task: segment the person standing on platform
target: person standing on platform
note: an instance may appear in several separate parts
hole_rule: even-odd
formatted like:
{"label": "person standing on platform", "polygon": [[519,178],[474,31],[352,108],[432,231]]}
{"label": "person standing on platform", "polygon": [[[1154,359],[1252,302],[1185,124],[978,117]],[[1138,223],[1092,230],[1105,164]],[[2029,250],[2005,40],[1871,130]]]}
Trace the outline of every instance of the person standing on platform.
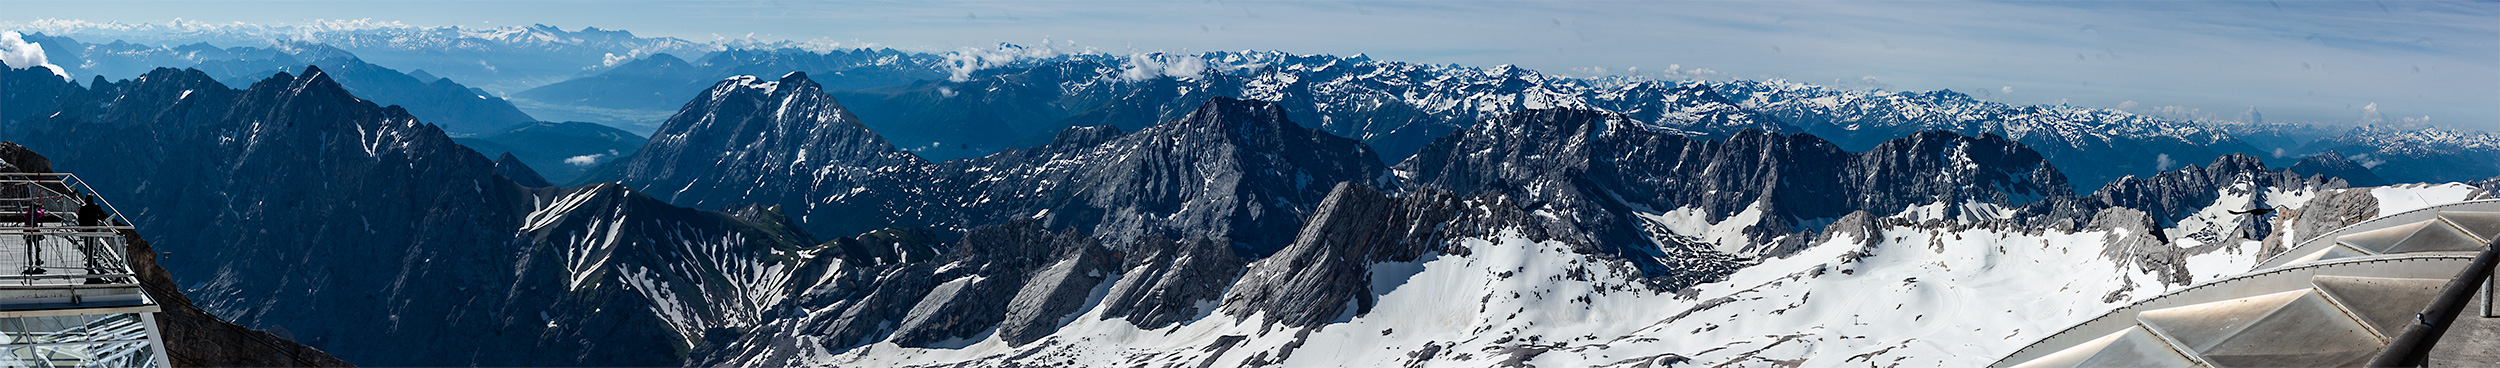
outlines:
{"label": "person standing on platform", "polygon": [[[101,267],[105,266],[102,261],[110,251],[104,243],[102,238],[92,237],[82,237],[75,239],[80,247],[84,262],[83,267],[87,270],[87,274],[98,274]],[[90,227],[109,226],[108,213],[98,204],[92,195],[81,195],[82,202],[77,211],[78,227]],[[93,284],[100,283],[104,280],[91,278],[86,283]],[[82,229],[78,232],[99,231],[97,230]]]}

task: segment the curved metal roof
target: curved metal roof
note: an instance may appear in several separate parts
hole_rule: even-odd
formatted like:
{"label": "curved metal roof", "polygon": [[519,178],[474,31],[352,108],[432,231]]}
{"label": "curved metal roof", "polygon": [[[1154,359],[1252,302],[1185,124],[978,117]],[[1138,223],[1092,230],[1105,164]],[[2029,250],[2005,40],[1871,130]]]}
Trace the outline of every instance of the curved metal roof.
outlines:
{"label": "curved metal roof", "polygon": [[[2500,233],[2500,199],[2449,204],[2373,218],[2315,238],[2262,263],[2256,272],[2210,281],[2129,305],[2051,335],[2002,358],[1991,367],[2099,367],[2200,366],[2210,367],[2357,366],[2368,362],[2398,336],[2475,256],[2474,252]],[[2462,317],[2455,326],[2469,336],[2500,330],[2500,320]],[[2488,345],[2490,341],[2466,341],[2440,345]]]}

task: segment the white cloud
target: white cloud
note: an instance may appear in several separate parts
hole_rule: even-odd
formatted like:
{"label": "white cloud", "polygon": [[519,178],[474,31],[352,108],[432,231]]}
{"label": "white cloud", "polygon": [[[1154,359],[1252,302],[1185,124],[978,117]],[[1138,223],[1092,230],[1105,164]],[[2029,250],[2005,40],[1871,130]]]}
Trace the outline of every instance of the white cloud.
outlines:
{"label": "white cloud", "polygon": [[1665,79],[1674,80],[1707,80],[1730,79],[1728,75],[1712,69],[1702,68],[1686,68],[1679,64],[1670,64],[1668,68],[1663,72]]}
{"label": "white cloud", "polygon": [[2373,158],[2371,155],[2365,153],[2363,154],[2356,154],[2348,157],[2348,159],[2357,163],[2358,163],[2366,168],[2374,168],[2385,163],[2385,160]]}
{"label": "white cloud", "polygon": [[607,154],[594,154],[590,155],[585,155],[570,157],[563,161],[566,164],[585,167],[597,164]]}
{"label": "white cloud", "polygon": [[[1056,49],[1050,41],[1046,39],[1038,46],[1026,46],[1002,43],[994,49],[964,48],[944,55],[946,65],[950,73],[950,80],[958,82],[967,81],[970,73],[985,69],[1007,66],[1019,61],[1052,58],[1065,54]],[[1090,49],[1079,53],[1090,53]]]}
{"label": "white cloud", "polygon": [[18,32],[12,31],[0,31],[0,63],[5,63],[11,68],[29,68],[38,67],[45,68],[67,80],[70,76],[60,67],[49,62],[45,52],[38,43],[26,42]]}
{"label": "white cloud", "polygon": [[2373,102],[2367,104],[2361,108],[2362,112],[2362,116],[2359,121],[2364,124],[2380,124],[2385,123],[2385,116],[2379,110],[2377,103]]}
{"label": "white cloud", "polygon": [[2010,94],[2014,93],[2013,87],[2007,86],[2002,86],[1999,90],[1999,94]]}
{"label": "white cloud", "polygon": [[2127,100],[2118,104],[2115,108],[2122,110],[2131,110],[2141,105],[2139,103],[2132,100]]}
{"label": "white cloud", "polygon": [[2166,154],[2159,154],[2156,159],[2156,171],[2164,171],[2169,170],[2170,167],[2176,163]]}
{"label": "white cloud", "polygon": [[1169,77],[1183,79],[1201,78],[1208,68],[1205,60],[1195,55],[1180,55],[1161,53],[1140,53],[1130,55],[1127,67],[1121,74],[1122,78],[1131,81],[1140,81],[1160,77]]}

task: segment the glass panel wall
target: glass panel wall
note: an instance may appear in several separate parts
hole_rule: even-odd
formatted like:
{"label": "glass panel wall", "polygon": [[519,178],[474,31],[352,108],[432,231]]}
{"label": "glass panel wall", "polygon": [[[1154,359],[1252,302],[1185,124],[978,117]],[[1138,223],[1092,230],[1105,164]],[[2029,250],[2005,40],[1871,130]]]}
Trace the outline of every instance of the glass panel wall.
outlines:
{"label": "glass panel wall", "polygon": [[143,319],[136,313],[0,318],[0,366],[23,367],[153,367],[155,359]]}

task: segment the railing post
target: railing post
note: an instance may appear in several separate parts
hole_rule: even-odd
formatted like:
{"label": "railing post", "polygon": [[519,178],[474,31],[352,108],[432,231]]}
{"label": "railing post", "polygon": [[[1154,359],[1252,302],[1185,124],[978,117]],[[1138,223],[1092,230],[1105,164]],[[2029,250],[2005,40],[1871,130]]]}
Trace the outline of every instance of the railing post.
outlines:
{"label": "railing post", "polygon": [[2486,280],[2492,278],[2495,262],[2500,260],[2500,238],[2484,245],[2476,257],[2445,286],[2440,294],[2416,316],[2413,321],[2375,357],[2369,362],[2368,367],[2426,367],[2429,362],[2428,356],[2440,337],[2452,326],[2475,293],[2487,285]]}
{"label": "railing post", "polygon": [[2493,297],[2494,299],[2496,288],[2500,288],[2500,273],[2487,277],[2483,285],[2482,296],[2482,306],[2481,317],[2486,318],[2500,317],[2500,315],[2495,315],[2494,304]]}

